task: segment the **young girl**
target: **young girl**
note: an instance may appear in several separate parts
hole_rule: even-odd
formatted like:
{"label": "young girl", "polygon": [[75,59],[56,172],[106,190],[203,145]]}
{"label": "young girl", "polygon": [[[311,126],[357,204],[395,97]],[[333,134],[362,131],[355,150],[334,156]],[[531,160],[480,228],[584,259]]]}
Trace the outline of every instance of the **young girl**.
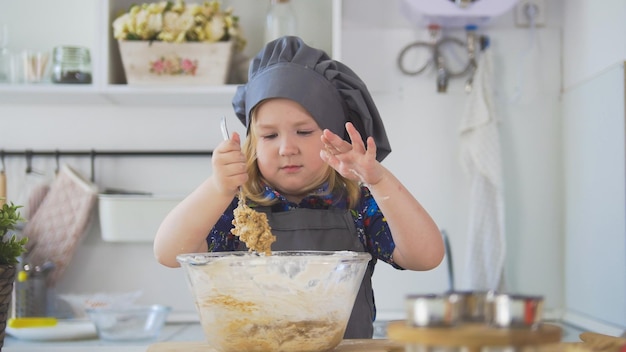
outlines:
{"label": "young girl", "polygon": [[272,245],[271,250],[337,250],[368,251],[373,257],[361,285],[345,335],[346,338],[372,338],[375,315],[374,299],[371,282],[374,266],[379,259],[399,269],[430,270],[440,264],[444,254],[442,238],[437,226],[421,205],[393,174],[380,163],[390,150],[383,124],[364,83],[346,66],[329,58],[323,51],[309,47],[298,37],[283,37],[267,44],[251,63],[248,84],[239,87],[233,101],[235,111],[248,130],[242,150],[240,136],[236,133],[215,148],[212,158],[213,174],[167,215],[159,229],[154,242],[154,249],[157,260],[166,266],[177,267],[177,254],[196,252],[246,250],[245,244],[232,234],[233,211],[237,206],[237,196],[240,186],[249,206],[267,214],[272,233],[278,239]]}

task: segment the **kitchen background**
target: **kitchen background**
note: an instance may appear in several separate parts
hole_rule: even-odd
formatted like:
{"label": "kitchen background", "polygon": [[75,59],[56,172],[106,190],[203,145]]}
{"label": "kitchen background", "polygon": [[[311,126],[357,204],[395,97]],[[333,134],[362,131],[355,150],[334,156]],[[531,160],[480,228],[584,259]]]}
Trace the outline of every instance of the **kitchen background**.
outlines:
{"label": "kitchen background", "polygon": [[[478,33],[488,35],[494,60],[495,106],[499,121],[506,215],[506,252],[505,277],[507,291],[545,295],[547,317],[566,320],[591,330],[614,333],[626,330],[626,266],[624,100],[624,60],[626,56],[626,0],[537,0],[542,6],[541,25],[534,29],[517,24],[515,7],[478,28]],[[94,85],[86,87],[52,87],[48,85],[0,85],[0,150],[210,150],[220,142],[219,119],[225,113],[231,129],[243,132],[230,107],[233,87],[172,90],[155,88],[134,89],[108,84],[115,55],[109,36],[113,0],[20,0],[0,0],[0,21],[10,28],[9,51],[16,52],[26,49],[50,50],[57,45],[81,45],[90,48],[93,57]],[[383,118],[394,150],[384,162],[419,199],[450,238],[453,256],[456,289],[467,288],[465,272],[469,198],[469,181],[459,162],[459,123],[467,98],[464,79],[451,79],[447,93],[436,93],[434,68],[414,77],[401,74],[395,60],[404,46],[415,40],[429,40],[425,24],[407,20],[400,9],[400,0],[294,0],[302,37],[314,46],[322,47],[354,69],[370,87]],[[58,294],[116,293],[142,291],[141,302],[170,304],[180,316],[194,317],[194,307],[181,270],[162,267],[153,258],[151,243],[119,243],[102,241],[98,219],[96,215],[55,290]],[[133,157],[121,158],[97,157],[94,176],[98,187],[145,191],[161,195],[184,196],[212,172],[209,157]],[[438,268],[427,273],[396,271],[381,262],[373,278],[380,319],[401,319],[405,294],[446,291],[449,287],[446,261]],[[266,2],[247,0],[223,1],[241,16],[248,45],[245,53],[250,56],[260,50]],[[9,200],[20,199],[27,184],[25,157],[5,157]],[[32,167],[51,178],[56,167],[54,158],[34,157]],[[60,159],[87,177],[91,175],[89,158],[65,157]],[[447,29],[444,34],[465,39],[465,32],[460,29]]]}

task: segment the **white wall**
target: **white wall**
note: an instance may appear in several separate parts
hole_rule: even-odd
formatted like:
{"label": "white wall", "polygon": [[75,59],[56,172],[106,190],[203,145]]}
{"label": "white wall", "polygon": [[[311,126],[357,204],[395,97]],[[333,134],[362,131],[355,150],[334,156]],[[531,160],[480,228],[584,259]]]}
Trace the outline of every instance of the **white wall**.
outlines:
{"label": "white wall", "polygon": [[[561,157],[559,147],[561,135],[559,98],[561,80],[559,3],[549,1],[547,26],[536,30],[534,38],[528,29],[515,28],[512,13],[507,13],[478,31],[490,37],[495,62],[496,108],[501,124],[501,137],[506,205],[506,230],[507,244],[506,280],[509,291],[541,294],[545,295],[549,309],[559,309],[562,303],[563,285]],[[399,1],[390,2],[387,7],[373,11],[357,0],[345,2],[342,59],[359,73],[373,91],[386,122],[394,150],[385,162],[408,186],[431,213],[440,226],[448,231],[452,243],[457,289],[467,285],[464,275],[467,216],[469,203],[468,182],[459,165],[459,124],[466,100],[464,90],[465,79],[451,79],[448,94],[438,94],[435,90],[435,73],[432,69],[414,77],[403,76],[396,67],[396,58],[403,46],[417,39],[428,40],[427,30],[409,24],[397,10]],[[437,292],[447,288],[443,277],[446,267],[444,263],[436,273],[412,273],[394,272],[383,266],[385,275],[377,276],[378,292],[394,298],[391,302],[377,301],[377,305],[390,309],[400,309],[405,292]],[[462,31],[452,30],[445,34],[465,38]]]}
{"label": "white wall", "polygon": [[[563,219],[560,114],[561,56],[560,13],[561,1],[549,0],[548,27],[538,29],[533,40],[529,41],[529,30],[514,27],[512,13],[507,13],[479,32],[490,35],[495,62],[497,110],[501,120],[501,137],[505,183],[507,248],[506,279],[509,291],[546,295],[548,309],[561,309],[563,302]],[[433,71],[417,77],[402,76],[395,67],[395,59],[402,46],[413,40],[426,37],[426,30],[407,23],[397,9],[398,1],[387,1],[384,8],[375,0],[349,0],[344,2],[344,24],[342,57],[371,87],[386,124],[394,151],[385,162],[428,209],[440,226],[448,231],[452,242],[457,287],[462,288],[468,200],[467,180],[458,163],[458,125],[466,97],[462,89],[465,80],[451,80],[448,94],[436,94]],[[94,105],[50,106],[0,105],[0,149],[202,149],[214,147],[220,139],[217,125],[219,116],[226,113],[230,116],[230,126],[239,126],[232,115],[229,100],[219,108],[166,107]],[[97,221],[83,241],[57,291],[63,293],[117,292],[143,289],[143,301],[169,304],[179,311],[194,310],[181,271],[159,267],[153,260],[150,244],[112,244],[101,241]],[[210,162],[206,160],[138,159],[97,159],[96,180],[101,188],[112,187],[147,190],[158,193],[187,193],[210,173]],[[377,304],[382,315],[396,316],[402,309],[405,294],[419,292],[440,292],[448,289],[445,264],[430,273],[398,272],[381,263],[374,274]],[[10,196],[19,195],[24,182],[24,160],[8,159],[7,164]],[[72,165],[89,175],[88,160],[66,159]],[[36,160],[36,168],[49,171],[54,169],[53,160]],[[463,38],[463,33],[453,30],[450,34]],[[518,85],[522,94],[515,99]]]}
{"label": "white wall", "polygon": [[564,62],[563,83],[565,91],[576,85],[593,78],[613,65],[622,62],[626,56],[626,41],[620,38],[621,34],[626,33],[626,23],[624,19],[626,15],[626,0],[604,0],[600,1],[572,0],[563,2],[564,20],[563,28],[564,32],[563,51]]}
{"label": "white wall", "polygon": [[622,40],[613,40],[616,34],[626,32],[626,0],[607,0],[600,2],[576,0],[564,3],[564,89],[563,96],[564,118],[564,155],[567,215],[565,220],[566,248],[565,266],[566,270],[565,296],[566,319],[597,331],[603,331],[607,334],[621,334],[626,328],[626,196],[625,84],[624,63],[626,57],[626,43]]}
{"label": "white wall", "polygon": [[565,223],[566,243],[566,279],[565,283],[567,318],[580,324],[593,325],[605,324],[615,328],[604,333],[619,334],[626,329],[626,216],[626,170],[625,163],[626,157],[624,99],[624,65],[615,65],[610,69],[564,93],[564,134],[567,214]]}

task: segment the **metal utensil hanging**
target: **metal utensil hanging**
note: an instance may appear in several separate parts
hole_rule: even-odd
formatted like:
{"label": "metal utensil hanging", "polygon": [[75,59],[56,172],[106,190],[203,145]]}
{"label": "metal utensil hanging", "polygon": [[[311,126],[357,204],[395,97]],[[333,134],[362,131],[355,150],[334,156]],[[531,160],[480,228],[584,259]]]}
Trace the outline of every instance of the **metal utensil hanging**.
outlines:
{"label": "metal utensil hanging", "polygon": [[[400,52],[397,59],[397,65],[400,71],[405,74],[411,76],[417,75],[425,71],[429,67],[434,66],[436,70],[436,77],[437,91],[444,94],[447,90],[450,79],[470,74],[465,87],[466,91],[471,91],[473,80],[473,75],[477,67],[476,60],[477,47],[483,43],[476,34],[477,27],[473,25],[466,26],[466,40],[464,41],[458,38],[441,35],[441,27],[436,24],[431,24],[428,28],[430,36],[430,41],[415,41],[405,46]],[[446,49],[450,49],[454,47],[464,48],[467,54],[467,61],[460,70],[454,70],[449,66],[450,59]],[[424,49],[429,57],[424,64],[411,68],[407,62],[411,55],[416,56],[420,50],[423,54]]]}

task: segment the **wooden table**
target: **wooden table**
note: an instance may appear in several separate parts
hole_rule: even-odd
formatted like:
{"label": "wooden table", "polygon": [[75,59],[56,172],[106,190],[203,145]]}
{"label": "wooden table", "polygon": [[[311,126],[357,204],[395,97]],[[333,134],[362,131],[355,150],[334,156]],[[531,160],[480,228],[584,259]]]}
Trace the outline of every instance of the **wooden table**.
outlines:
{"label": "wooden table", "polygon": [[391,340],[403,344],[418,344],[428,346],[455,347],[467,347],[470,352],[478,352],[483,347],[509,346],[518,347],[556,343],[561,340],[562,330],[559,326],[547,324],[541,324],[535,328],[498,328],[478,323],[467,323],[453,327],[415,327],[407,325],[404,321],[389,322],[387,329],[387,337]]}
{"label": "wooden table", "polygon": [[[340,345],[333,350],[333,352],[404,352],[404,344],[400,344],[389,340],[379,339],[352,339],[348,340],[343,340]],[[177,352],[181,351],[190,352],[209,352],[213,350],[207,342],[178,342],[172,341],[170,342],[161,342],[150,345],[146,352]]]}

